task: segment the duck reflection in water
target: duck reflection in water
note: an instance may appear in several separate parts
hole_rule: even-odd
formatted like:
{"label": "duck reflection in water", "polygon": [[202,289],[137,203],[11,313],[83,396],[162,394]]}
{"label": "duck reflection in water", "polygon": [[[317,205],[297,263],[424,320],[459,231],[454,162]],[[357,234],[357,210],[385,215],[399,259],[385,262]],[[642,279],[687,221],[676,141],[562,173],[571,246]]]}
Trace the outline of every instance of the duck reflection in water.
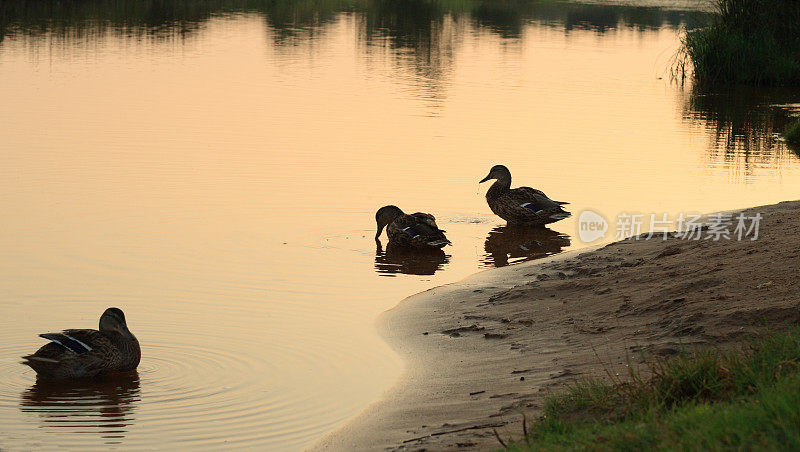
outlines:
{"label": "duck reflection in water", "polygon": [[486,254],[483,260],[484,265],[499,267],[506,266],[512,263],[540,258],[560,252],[571,243],[569,236],[543,227],[532,227],[508,225],[494,228],[487,237],[484,244]]}
{"label": "duck reflection in water", "polygon": [[376,249],[375,265],[375,271],[384,276],[394,276],[398,273],[413,275],[432,275],[437,271],[441,269],[449,262],[450,256],[445,253],[442,249],[411,249],[391,243],[387,244],[385,251],[379,242]]}
{"label": "duck reflection in water", "polygon": [[134,422],[134,410],[140,398],[140,378],[136,370],[129,372],[117,373],[111,376],[74,380],[50,380],[40,379],[21,395],[20,409],[25,413],[37,413],[42,420],[45,428],[69,429],[76,433],[96,432],[108,445],[121,443],[129,426]]}

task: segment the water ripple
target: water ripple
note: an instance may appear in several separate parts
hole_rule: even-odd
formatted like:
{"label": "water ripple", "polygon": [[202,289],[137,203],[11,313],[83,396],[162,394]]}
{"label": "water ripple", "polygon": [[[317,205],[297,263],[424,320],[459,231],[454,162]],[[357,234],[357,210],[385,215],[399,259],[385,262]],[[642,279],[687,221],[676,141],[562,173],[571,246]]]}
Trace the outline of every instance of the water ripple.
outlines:
{"label": "water ripple", "polygon": [[[331,422],[306,408],[314,406],[315,392],[286,386],[273,387],[271,378],[281,373],[279,363],[302,363],[312,369],[324,366],[336,368],[329,360],[344,361],[337,353],[313,353],[325,347],[259,345],[261,351],[272,358],[267,360],[239,348],[236,343],[241,338],[229,338],[221,334],[197,332],[189,336],[193,342],[187,343],[184,336],[163,332],[159,342],[143,344],[144,357],[137,371],[78,381],[58,381],[36,380],[32,371],[13,358],[0,361],[0,373],[8,379],[0,390],[0,410],[14,409],[23,412],[25,416],[3,416],[4,428],[17,433],[20,438],[7,438],[4,444],[13,447],[49,447],[59,445],[75,448],[121,445],[128,447],[160,447],[171,442],[180,442],[183,447],[215,448],[223,445],[242,447],[267,444],[272,441],[290,445],[292,437],[300,442],[311,430],[318,431]],[[36,343],[23,343],[0,349],[3,357],[21,356],[36,349]],[[131,435],[132,431],[141,428],[136,418],[148,419],[146,435]],[[35,444],[30,442],[34,436],[20,434],[35,425],[40,428]]]}

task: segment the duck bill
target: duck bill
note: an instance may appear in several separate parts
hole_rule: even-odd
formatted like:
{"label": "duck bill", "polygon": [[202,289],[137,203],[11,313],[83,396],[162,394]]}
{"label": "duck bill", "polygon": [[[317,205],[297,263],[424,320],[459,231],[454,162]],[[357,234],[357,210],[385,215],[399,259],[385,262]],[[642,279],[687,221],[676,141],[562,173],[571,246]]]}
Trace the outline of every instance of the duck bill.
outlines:
{"label": "duck bill", "polygon": [[491,179],[490,175],[487,175],[486,177],[479,181],[479,183],[482,183],[487,181]]}

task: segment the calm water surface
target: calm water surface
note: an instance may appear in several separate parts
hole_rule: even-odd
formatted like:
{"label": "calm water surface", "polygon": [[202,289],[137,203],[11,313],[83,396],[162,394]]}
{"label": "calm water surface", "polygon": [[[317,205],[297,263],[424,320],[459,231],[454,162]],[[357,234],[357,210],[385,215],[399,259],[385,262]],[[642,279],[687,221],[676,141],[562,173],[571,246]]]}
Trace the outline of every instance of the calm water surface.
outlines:
{"label": "calm water surface", "polygon": [[[670,83],[668,70],[683,28],[701,25],[708,15],[692,8],[697,2],[645,2],[632,6],[550,2],[453,2],[339,1],[304,2],[226,1],[167,2],[5,2],[0,5],[0,213],[0,449],[176,448],[215,449],[224,446],[297,450],[308,446],[373,401],[401,374],[401,362],[374,332],[374,318],[409,294],[462,278],[474,272],[579,247],[574,218],[542,231],[508,229],[490,212],[477,183],[494,163],[508,164],[517,184],[532,185],[571,203],[573,213],[591,208],[611,218],[620,212],[683,212],[728,209],[797,198],[800,191],[800,160],[777,137],[799,96],[788,91],[706,90]],[[17,358],[43,344],[36,334],[64,328],[94,327],[107,306],[123,307],[144,351],[138,372],[98,383],[42,384]],[[440,253],[413,255],[374,244],[374,210],[385,204],[434,213],[454,244]]]}

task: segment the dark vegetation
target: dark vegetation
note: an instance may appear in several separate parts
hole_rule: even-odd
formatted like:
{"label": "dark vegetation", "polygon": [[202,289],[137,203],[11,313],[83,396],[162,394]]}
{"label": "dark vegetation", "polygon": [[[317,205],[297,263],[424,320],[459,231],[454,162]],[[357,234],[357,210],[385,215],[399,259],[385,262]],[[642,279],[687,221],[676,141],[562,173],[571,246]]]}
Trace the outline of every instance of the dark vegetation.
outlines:
{"label": "dark vegetation", "polygon": [[784,134],[786,141],[792,145],[796,146],[800,146],[800,120],[797,120],[787,126]]}
{"label": "dark vegetation", "polygon": [[703,124],[715,132],[715,138],[709,156],[721,164],[732,165],[743,168],[753,165],[775,165],[780,160],[787,157],[786,144],[780,140],[780,136],[798,111],[789,106],[797,102],[798,90],[793,87],[758,87],[738,85],[707,85],[692,86],[687,95],[683,113],[684,117]]}
{"label": "dark vegetation", "polygon": [[731,83],[757,85],[800,85],[800,2],[796,0],[716,0],[718,14],[711,25],[705,28],[688,32],[684,39],[682,63],[691,63],[696,80],[705,83]]}
{"label": "dark vegetation", "polygon": [[561,29],[566,33],[574,29],[592,30],[600,33],[623,28],[642,30],[649,29],[691,27],[707,22],[709,13],[700,11],[680,11],[651,7],[570,3],[556,0],[228,0],[66,0],[0,1],[0,48],[4,39],[25,39],[30,42],[46,38],[52,41],[83,42],[112,35],[151,40],[190,40],[212,20],[241,15],[260,18],[265,22],[268,38],[277,46],[290,47],[325,34],[327,25],[352,17],[356,25],[360,42],[366,43],[365,52],[385,48],[399,50],[393,53],[401,65],[408,66],[437,94],[451,70],[464,27],[459,25],[469,22],[485,31],[510,39],[521,39],[525,25],[532,22]]}
{"label": "dark vegetation", "polygon": [[682,354],[670,359],[659,359],[650,364],[647,378],[633,371],[625,381],[614,376],[611,383],[598,380],[588,380],[577,383],[565,394],[547,399],[544,409],[544,415],[528,427],[526,439],[510,446],[509,450],[645,450],[658,449],[681,450],[800,450],[800,352],[800,328],[785,333],[772,333],[754,340],[742,349],[724,352],[712,349],[700,350],[693,354]]}
{"label": "dark vegetation", "polygon": [[[464,28],[459,25],[468,22],[484,31],[511,40],[521,39],[526,24],[533,23],[569,32],[576,30],[590,30],[598,34],[619,30],[694,29],[711,21],[714,15],[700,10],[684,11],[619,4],[585,4],[552,0],[162,0],[0,0],[0,50],[7,39],[23,40],[34,45],[47,39],[51,44],[91,42],[113,35],[152,41],[189,40],[200,34],[210,21],[241,15],[259,18],[264,21],[268,38],[278,47],[291,47],[325,34],[328,26],[347,17],[354,18],[359,40],[365,44],[365,52],[391,50],[398,63],[419,75],[418,83],[427,84],[433,98],[440,96],[454,64]],[[762,98],[751,93],[728,94],[719,90],[693,89],[686,105],[685,117],[713,122],[720,135],[712,149],[720,149],[720,159],[742,158],[745,165],[762,163],[780,143],[774,140],[774,132],[783,132],[785,125],[783,117],[772,109],[754,116],[754,107],[767,104]],[[770,104],[794,103],[797,97],[791,93],[768,94]]]}
{"label": "dark vegetation", "polygon": [[39,0],[35,1],[0,1],[0,40],[21,34],[36,35],[48,32],[55,33],[91,34],[103,31],[159,36],[190,33],[211,18],[234,14],[258,14],[264,17],[279,38],[309,31],[334,20],[342,14],[356,13],[365,17],[365,35],[388,38],[398,45],[412,46],[419,42],[429,41],[448,19],[473,21],[481,26],[507,37],[519,37],[525,23],[531,21],[563,27],[567,30],[578,28],[593,29],[601,32],[623,27],[644,28],[695,26],[707,20],[708,13],[677,11],[648,7],[567,3],[551,0],[328,0]]}

